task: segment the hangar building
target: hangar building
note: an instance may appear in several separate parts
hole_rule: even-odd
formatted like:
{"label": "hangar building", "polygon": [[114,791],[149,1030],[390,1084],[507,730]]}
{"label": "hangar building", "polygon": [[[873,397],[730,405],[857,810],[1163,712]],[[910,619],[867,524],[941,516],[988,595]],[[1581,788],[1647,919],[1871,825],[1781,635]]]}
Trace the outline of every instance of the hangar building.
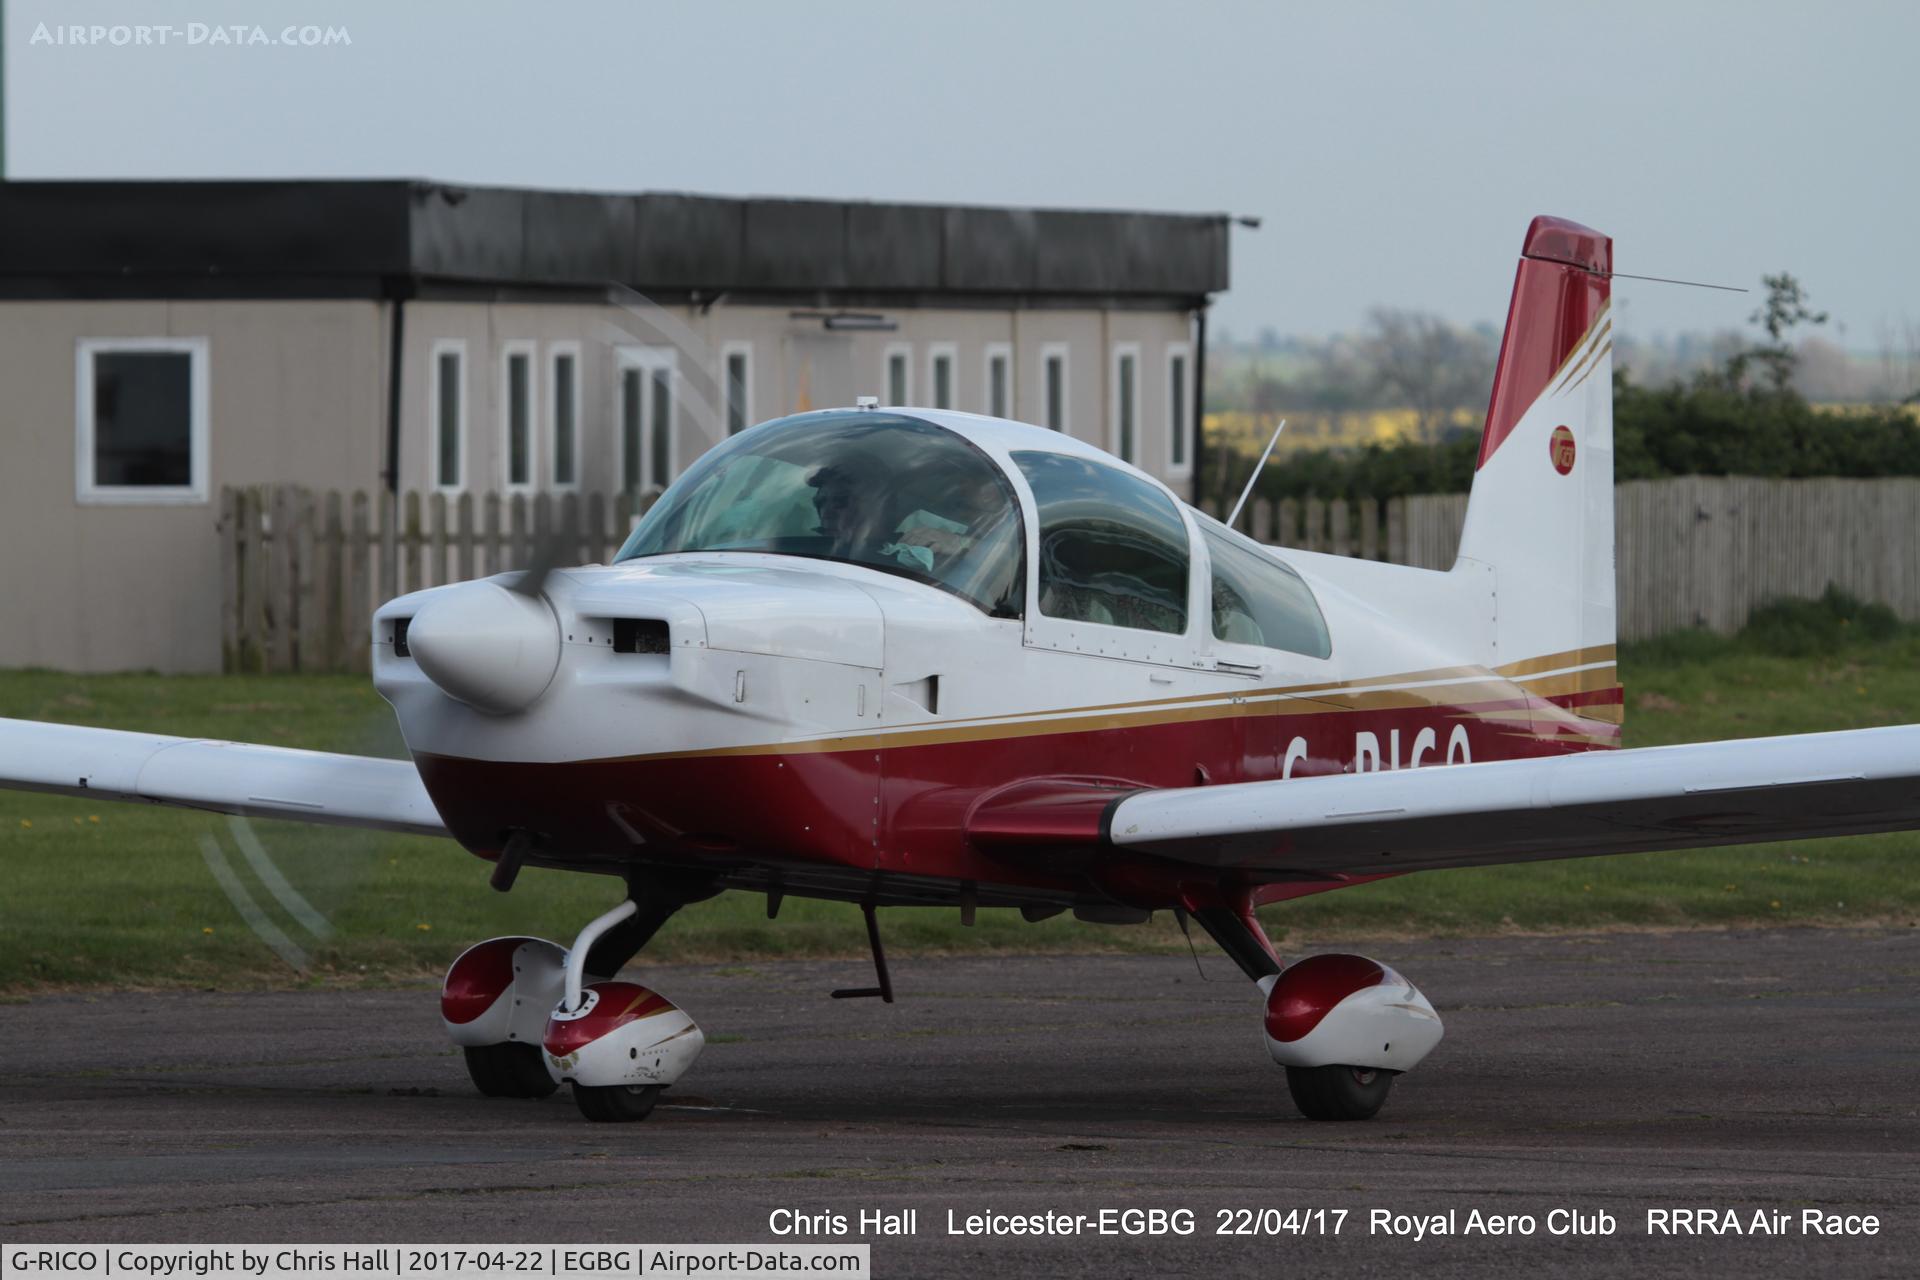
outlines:
{"label": "hangar building", "polygon": [[459,187],[418,181],[127,182],[0,182],[0,381],[8,458],[0,473],[0,535],[8,549],[0,666],[208,671],[221,667],[218,513],[222,487],[284,483],[369,494],[649,493],[663,486],[722,435],[788,412],[848,404],[858,396],[1011,416],[1073,433],[1188,489],[1198,452],[1206,305],[1228,283],[1225,217]]}

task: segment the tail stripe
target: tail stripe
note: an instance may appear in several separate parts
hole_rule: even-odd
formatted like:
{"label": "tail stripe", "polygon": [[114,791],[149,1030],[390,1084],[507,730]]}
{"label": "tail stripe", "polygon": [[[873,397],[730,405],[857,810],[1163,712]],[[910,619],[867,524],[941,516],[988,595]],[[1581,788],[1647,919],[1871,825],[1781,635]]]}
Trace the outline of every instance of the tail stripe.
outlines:
{"label": "tail stripe", "polygon": [[1557,385],[1553,388],[1553,394],[1560,394],[1576,383],[1575,375],[1586,369],[1600,353],[1600,346],[1610,332],[1611,322],[1608,308],[1604,307],[1596,321],[1596,329],[1585,336],[1577,347]]}
{"label": "tail stripe", "polygon": [[1594,361],[1569,390],[1577,389],[1599,365],[1599,359],[1611,353],[1612,345],[1609,341],[1601,350],[1597,352]]}

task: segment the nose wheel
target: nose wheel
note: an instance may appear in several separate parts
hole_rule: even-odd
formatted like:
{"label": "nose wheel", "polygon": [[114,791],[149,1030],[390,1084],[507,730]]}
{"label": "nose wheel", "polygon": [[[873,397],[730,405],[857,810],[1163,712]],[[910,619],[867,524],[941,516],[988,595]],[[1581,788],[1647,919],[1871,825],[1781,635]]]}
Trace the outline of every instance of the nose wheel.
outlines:
{"label": "nose wheel", "polygon": [[489,1097],[524,1098],[535,1099],[549,1097],[558,1087],[546,1068],[539,1045],[520,1042],[506,1042],[486,1045],[464,1047],[464,1057],[469,1076],[482,1094]]}
{"label": "nose wheel", "polygon": [[573,1089],[574,1100],[582,1116],[592,1122],[621,1123],[645,1120],[655,1107],[662,1085],[639,1086],[618,1085],[606,1086],[589,1086],[574,1084]]}
{"label": "nose wheel", "polygon": [[1340,1065],[1315,1067],[1287,1067],[1286,1074],[1290,1094],[1301,1113],[1310,1120],[1346,1121],[1371,1119],[1387,1101],[1395,1072]]}

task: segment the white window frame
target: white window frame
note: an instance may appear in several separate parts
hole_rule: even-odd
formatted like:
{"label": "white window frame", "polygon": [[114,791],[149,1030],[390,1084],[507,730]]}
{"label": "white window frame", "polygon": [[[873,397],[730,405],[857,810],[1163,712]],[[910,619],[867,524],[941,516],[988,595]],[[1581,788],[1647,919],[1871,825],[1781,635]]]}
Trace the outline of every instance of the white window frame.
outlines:
{"label": "white window frame", "polygon": [[[431,344],[428,362],[428,469],[429,487],[435,492],[455,496],[465,491],[467,476],[467,439],[470,397],[467,382],[467,343],[461,339],[439,339]],[[440,423],[441,413],[439,368],[442,357],[450,354],[456,358],[459,372],[459,385],[455,480],[449,485],[440,481]]]}
{"label": "white window frame", "polygon": [[[1142,422],[1140,344],[1136,342],[1121,342],[1112,344],[1110,360],[1108,434],[1108,451],[1115,457],[1131,466],[1140,467],[1139,453],[1142,442]],[[1120,388],[1123,359],[1132,358],[1133,378],[1132,394],[1134,449],[1136,456],[1128,459],[1120,448],[1121,403]]]}
{"label": "white window frame", "polygon": [[[626,372],[637,371],[640,375],[640,401],[639,465],[636,469],[642,493],[665,488],[679,472],[677,440],[672,421],[662,425],[653,418],[652,381],[661,370],[667,374],[670,414],[677,416],[681,397],[681,389],[676,351],[669,347],[621,346],[616,351],[613,399],[618,440],[619,468],[616,474],[616,492],[623,492],[628,461],[621,400]],[[653,440],[663,428],[666,432],[667,476],[652,474]]]}
{"label": "white window frame", "polygon": [[731,341],[723,344],[718,380],[720,391],[721,411],[720,434],[722,439],[732,436],[731,416],[733,384],[728,371],[734,356],[744,356],[745,376],[740,382],[741,408],[741,428],[743,432],[756,425],[753,409],[754,358],[753,344],[749,341]]}
{"label": "white window frame", "polygon": [[[928,344],[927,355],[926,407],[959,410],[959,387],[957,345],[952,342],[936,342]],[[947,381],[950,403],[944,406],[935,403],[939,383],[936,374],[937,363],[944,359],[947,363],[948,371]]]}
{"label": "white window frame", "polygon": [[[1040,400],[1039,425],[1056,430],[1063,434],[1072,436],[1070,344],[1061,342],[1043,344],[1040,350],[1041,377],[1039,390]],[[1050,363],[1057,358],[1061,364],[1061,419],[1058,426],[1049,420],[1048,380]]]}
{"label": "white window frame", "polygon": [[[540,474],[539,462],[541,451],[538,343],[528,338],[502,341],[499,354],[499,458],[497,470],[501,492],[508,494],[532,493],[537,490]],[[510,371],[512,358],[523,354],[527,361],[528,479],[523,483],[514,483],[511,478],[511,392]]]}
{"label": "white window frame", "polygon": [[[1192,478],[1193,470],[1192,438],[1196,417],[1193,400],[1194,386],[1194,372],[1191,346],[1187,343],[1171,343],[1166,348],[1165,377],[1167,419],[1166,477],[1175,480]],[[1173,371],[1176,361],[1185,361],[1185,374],[1178,408],[1184,420],[1179,431],[1175,430],[1175,408]],[[1185,461],[1176,463],[1174,453],[1176,435],[1184,437]]]}
{"label": "white window frame", "polygon": [[996,360],[1004,360],[1006,368],[1006,398],[1003,410],[998,416],[1009,419],[1015,418],[1017,411],[1017,391],[1014,378],[1013,349],[1010,343],[988,343],[984,350],[981,391],[981,412],[990,416],[996,415],[993,400],[993,365]]}
{"label": "white window frame", "polygon": [[[550,486],[556,492],[577,492],[580,488],[585,467],[582,453],[583,387],[583,358],[580,342],[570,340],[547,343],[547,393],[544,403],[547,411],[543,416],[546,425],[545,440]],[[572,357],[573,420],[572,424],[574,479],[563,484],[558,478],[559,423],[558,418],[559,377],[558,370],[559,359],[564,356]]]}
{"label": "white window frame", "polygon": [[[76,502],[93,505],[199,505],[209,502],[209,339],[197,337],[82,338],[76,341],[75,371],[76,385],[75,458]],[[95,450],[94,357],[98,354],[130,353],[180,353],[189,356],[189,483],[184,486],[105,485],[95,482]]]}
{"label": "white window frame", "polygon": [[[882,404],[894,404],[899,408],[913,405],[914,374],[911,343],[895,342],[886,345],[883,352],[880,376],[880,399]],[[904,377],[903,395],[896,402],[892,394],[891,372],[895,358],[903,361]]]}

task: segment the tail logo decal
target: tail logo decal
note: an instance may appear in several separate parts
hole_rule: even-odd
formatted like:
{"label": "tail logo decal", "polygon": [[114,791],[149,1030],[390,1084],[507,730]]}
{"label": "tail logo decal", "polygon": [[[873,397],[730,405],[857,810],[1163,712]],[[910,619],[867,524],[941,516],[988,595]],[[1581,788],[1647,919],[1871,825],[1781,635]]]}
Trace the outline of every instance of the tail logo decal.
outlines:
{"label": "tail logo decal", "polygon": [[1550,458],[1555,471],[1562,476],[1568,475],[1574,467],[1576,454],[1576,446],[1573,434],[1567,425],[1559,425],[1551,434],[1549,444]]}

